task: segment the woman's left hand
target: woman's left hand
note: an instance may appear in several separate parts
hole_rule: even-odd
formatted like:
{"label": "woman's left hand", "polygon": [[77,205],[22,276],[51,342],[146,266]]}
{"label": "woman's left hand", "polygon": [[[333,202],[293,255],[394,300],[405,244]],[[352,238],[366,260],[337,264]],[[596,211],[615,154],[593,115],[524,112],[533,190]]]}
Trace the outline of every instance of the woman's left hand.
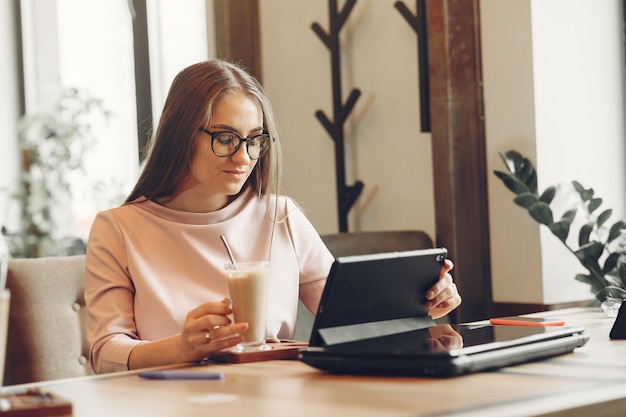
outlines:
{"label": "woman's left hand", "polygon": [[448,259],[446,259],[441,271],[439,279],[437,283],[427,291],[426,295],[427,301],[424,306],[429,310],[429,315],[434,319],[436,319],[444,316],[453,310],[461,304],[462,300],[455,284],[454,283],[449,271],[453,269],[453,263]]}

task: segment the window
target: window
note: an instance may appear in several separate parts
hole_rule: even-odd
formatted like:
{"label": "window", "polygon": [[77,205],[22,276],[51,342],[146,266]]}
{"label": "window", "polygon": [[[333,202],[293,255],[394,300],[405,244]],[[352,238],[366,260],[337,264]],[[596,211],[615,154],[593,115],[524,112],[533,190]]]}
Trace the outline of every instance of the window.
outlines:
{"label": "window", "polygon": [[[26,112],[31,115],[49,112],[64,89],[74,88],[90,96],[101,100],[108,114],[106,121],[94,114],[92,129],[94,144],[83,159],[84,173],[71,174],[71,222],[64,233],[86,239],[96,212],[120,204],[133,186],[139,171],[138,128],[144,135],[153,127],[150,120],[137,121],[137,99],[135,89],[135,55],[133,37],[134,4],[141,0],[21,0]],[[171,81],[177,72],[185,66],[208,57],[215,47],[207,35],[206,18],[212,19],[212,7],[207,8],[207,0],[176,2],[161,0],[148,0],[146,5],[150,62],[150,75],[152,114],[158,117]]]}

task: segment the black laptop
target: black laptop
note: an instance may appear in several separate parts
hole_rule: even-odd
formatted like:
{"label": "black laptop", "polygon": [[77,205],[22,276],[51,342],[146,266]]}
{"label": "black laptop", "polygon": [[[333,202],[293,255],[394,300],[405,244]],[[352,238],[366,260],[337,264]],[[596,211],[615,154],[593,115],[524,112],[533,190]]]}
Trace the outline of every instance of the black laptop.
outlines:
{"label": "black laptop", "polygon": [[427,315],[422,294],[436,282],[447,253],[444,247],[431,249],[337,258],[331,268],[314,323],[308,347],[300,353],[299,360],[328,373],[347,374],[447,377],[508,366],[567,353],[584,344],[588,339],[583,327],[555,326],[518,326],[482,324],[438,324]]}

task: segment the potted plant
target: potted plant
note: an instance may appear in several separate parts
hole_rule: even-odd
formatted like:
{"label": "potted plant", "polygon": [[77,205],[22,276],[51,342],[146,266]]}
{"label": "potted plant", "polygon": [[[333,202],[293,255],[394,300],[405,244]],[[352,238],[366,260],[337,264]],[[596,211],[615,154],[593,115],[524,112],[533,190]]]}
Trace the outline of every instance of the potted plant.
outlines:
{"label": "potted plant", "polygon": [[83,156],[95,141],[92,131],[92,125],[95,117],[103,117],[107,115],[101,100],[92,97],[88,94],[74,88],[68,88],[63,91],[54,106],[49,110],[26,115],[21,118],[18,125],[18,139],[22,162],[17,187],[12,197],[20,203],[20,230],[8,234],[9,242],[13,257],[32,257],[68,254],[81,250],[81,243],[71,236],[71,207],[72,191],[70,181],[70,174],[83,169]]}
{"label": "potted plant", "polygon": [[[549,186],[539,195],[537,188],[537,177],[535,168],[529,160],[516,151],[511,150],[500,155],[508,172],[494,170],[494,173],[515,196],[514,202],[525,209],[533,219],[550,230],[580,262],[587,272],[576,274],[575,279],[589,285],[592,292],[601,303],[602,308],[608,315],[615,316],[622,302],[626,297],[626,224],[622,219],[610,224],[609,219],[612,214],[612,209],[600,209],[603,200],[596,196],[593,189],[583,187],[578,181],[572,181],[570,190],[576,197],[570,207],[566,209],[560,218],[555,218],[551,205],[557,192],[557,186]],[[574,232],[573,225],[577,215],[580,224],[574,244],[568,238]]]}

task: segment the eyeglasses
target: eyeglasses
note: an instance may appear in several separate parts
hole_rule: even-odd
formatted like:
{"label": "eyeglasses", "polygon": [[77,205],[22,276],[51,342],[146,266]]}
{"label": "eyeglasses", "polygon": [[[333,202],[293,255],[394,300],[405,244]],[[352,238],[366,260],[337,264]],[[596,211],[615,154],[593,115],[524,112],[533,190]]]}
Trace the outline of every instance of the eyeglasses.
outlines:
{"label": "eyeglasses", "polygon": [[244,138],[235,132],[227,131],[221,131],[213,132],[201,127],[200,126],[199,130],[211,136],[212,140],[211,145],[214,154],[219,157],[227,157],[236,153],[244,142],[249,156],[253,160],[260,159],[269,149],[273,141],[268,132],[264,132],[258,135],[248,138]]}

